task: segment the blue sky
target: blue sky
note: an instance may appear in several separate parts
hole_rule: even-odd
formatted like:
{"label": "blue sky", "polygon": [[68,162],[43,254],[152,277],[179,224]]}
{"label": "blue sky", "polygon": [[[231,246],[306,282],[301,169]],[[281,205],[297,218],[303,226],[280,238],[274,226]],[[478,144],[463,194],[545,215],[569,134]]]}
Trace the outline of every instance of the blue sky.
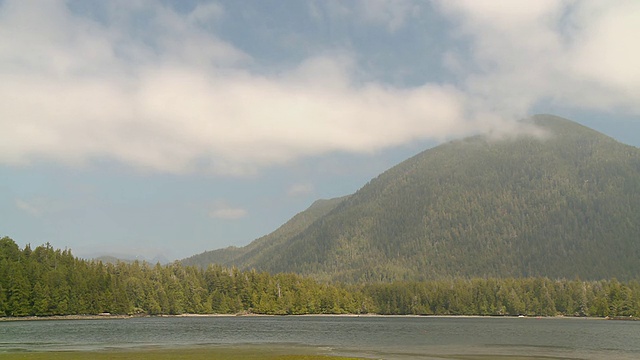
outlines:
{"label": "blue sky", "polygon": [[516,121],[535,113],[550,113],[568,117],[626,143],[640,147],[640,45],[640,1],[486,1],[468,0],[436,1],[374,0],[330,1],[124,1],[44,1],[0,0],[0,234],[34,246],[48,242],[84,258],[104,254],[152,257],[161,254],[173,260],[208,250],[247,243],[273,230],[317,199],[348,195],[386,169],[423,150],[450,139],[486,132],[508,135],[526,131]]}

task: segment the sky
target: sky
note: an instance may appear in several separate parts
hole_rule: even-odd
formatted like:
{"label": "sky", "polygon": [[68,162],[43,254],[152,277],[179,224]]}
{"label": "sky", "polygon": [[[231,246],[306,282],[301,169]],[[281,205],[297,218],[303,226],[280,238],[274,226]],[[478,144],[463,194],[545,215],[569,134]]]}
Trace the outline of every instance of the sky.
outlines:
{"label": "sky", "polygon": [[479,133],[511,134],[526,131],[517,121],[537,113],[550,113],[572,119],[630,145],[640,146],[640,1],[462,0],[422,1],[400,0],[272,0],[250,1],[44,0],[38,1],[0,0],[0,236],[11,236],[20,246],[49,243],[85,258],[103,255],[150,258],[160,255],[172,260],[231,245],[241,246],[272,231],[317,200],[352,194],[380,173],[407,158],[445,141]]}

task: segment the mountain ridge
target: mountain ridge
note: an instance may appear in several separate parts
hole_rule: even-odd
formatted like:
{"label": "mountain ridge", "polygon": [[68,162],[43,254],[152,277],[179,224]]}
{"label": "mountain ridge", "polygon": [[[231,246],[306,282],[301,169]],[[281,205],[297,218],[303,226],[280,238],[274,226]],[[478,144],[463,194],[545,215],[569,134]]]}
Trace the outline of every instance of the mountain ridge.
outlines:
{"label": "mountain ridge", "polygon": [[[528,121],[545,132],[540,136],[522,135],[502,140],[478,136],[448,142],[422,152],[389,169],[370,181],[355,193],[336,201],[328,211],[315,213],[306,226],[272,240],[268,236],[261,238],[266,245],[247,245],[248,249],[237,248],[235,256],[220,257],[220,264],[277,272],[295,272],[326,280],[365,282],[463,277],[505,277],[538,276],[595,279],[615,277],[628,280],[640,275],[640,149],[619,143],[610,137],[569,120],[549,115],[536,115]],[[195,255],[188,264],[204,264]]]}

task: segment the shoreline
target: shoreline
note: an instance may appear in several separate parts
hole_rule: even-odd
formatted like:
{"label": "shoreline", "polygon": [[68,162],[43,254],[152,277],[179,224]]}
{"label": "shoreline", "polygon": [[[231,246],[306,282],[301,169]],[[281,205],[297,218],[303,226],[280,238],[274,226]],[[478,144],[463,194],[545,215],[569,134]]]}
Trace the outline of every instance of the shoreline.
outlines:
{"label": "shoreline", "polygon": [[559,315],[555,316],[527,316],[505,315],[412,315],[414,314],[402,315],[366,314],[310,314],[288,315],[257,314],[253,313],[221,314],[194,314],[189,313],[185,314],[171,315],[166,314],[158,315],[125,315],[109,314],[87,315],[62,315],[40,316],[8,317],[0,317],[0,322],[33,321],[79,320],[111,320],[118,319],[123,320],[139,318],[202,318],[231,317],[332,317],[391,318],[406,318],[410,317],[421,318],[457,318],[461,319],[465,318],[502,319],[508,318],[515,319],[568,319],[603,320],[626,321],[640,321],[640,318],[634,317],[588,317]]}

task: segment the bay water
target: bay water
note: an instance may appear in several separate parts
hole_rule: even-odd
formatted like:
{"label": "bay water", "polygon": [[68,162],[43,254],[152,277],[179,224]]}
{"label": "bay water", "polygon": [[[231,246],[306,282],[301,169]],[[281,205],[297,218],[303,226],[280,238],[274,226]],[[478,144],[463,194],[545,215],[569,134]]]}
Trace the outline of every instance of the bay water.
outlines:
{"label": "bay water", "polygon": [[96,351],[125,349],[203,347],[252,347],[287,348],[329,355],[348,355],[379,359],[506,358],[605,359],[640,359],[640,321],[609,321],[597,319],[573,318],[428,317],[336,316],[289,316],[281,317],[259,316],[212,316],[208,317],[148,317],[120,319],[20,321],[0,322],[0,359],[3,352],[30,351]]}

